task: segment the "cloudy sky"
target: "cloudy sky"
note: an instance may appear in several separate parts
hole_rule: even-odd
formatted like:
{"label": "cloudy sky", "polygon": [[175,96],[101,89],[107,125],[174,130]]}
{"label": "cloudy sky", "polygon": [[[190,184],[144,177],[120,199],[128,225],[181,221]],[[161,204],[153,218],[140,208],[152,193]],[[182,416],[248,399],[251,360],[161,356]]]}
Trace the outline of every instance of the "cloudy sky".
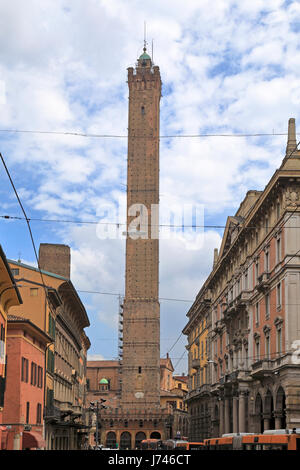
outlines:
{"label": "cloudy sky", "polygon": [[[286,134],[289,117],[295,117],[300,122],[299,40],[300,6],[298,1],[268,0],[216,0],[212,3],[207,0],[154,0],[148,1],[122,0],[1,0],[0,8],[0,150],[5,159],[28,216],[32,218],[58,220],[62,222],[31,221],[35,244],[48,242],[69,244],[72,250],[72,280],[78,291],[98,291],[106,294],[80,293],[92,325],[86,331],[92,343],[90,357],[116,358],[118,353],[117,340],[118,295],[124,293],[125,249],[124,240],[100,239],[96,224],[67,223],[62,221],[99,221],[103,215],[103,208],[125,202],[127,140],[123,137],[86,137],[70,135],[8,131],[15,130],[126,136],[128,113],[127,67],[134,66],[143,49],[144,21],[147,25],[148,51],[153,40],[154,63],[160,67],[163,85],[161,104],[161,136],[174,136],[160,139],[160,188],[161,214],[167,207],[182,207],[185,203],[204,210],[204,223],[209,226],[224,225],[228,215],[234,214],[248,189],[263,189],[284,156],[286,141]],[[177,373],[187,372],[186,338],[182,336],[172,349],[187,321],[186,315],[191,303],[178,300],[192,300],[211,270],[214,248],[220,246],[223,230],[211,227],[191,238],[182,233],[160,242],[161,352],[162,357],[169,351]],[[25,221],[0,219],[1,243],[8,258],[34,263],[34,254]],[[3,168],[0,168],[1,215],[23,216]],[[177,137],[198,134],[273,134],[269,136],[245,137]],[[117,222],[121,223],[125,221],[125,211],[120,211]]]}

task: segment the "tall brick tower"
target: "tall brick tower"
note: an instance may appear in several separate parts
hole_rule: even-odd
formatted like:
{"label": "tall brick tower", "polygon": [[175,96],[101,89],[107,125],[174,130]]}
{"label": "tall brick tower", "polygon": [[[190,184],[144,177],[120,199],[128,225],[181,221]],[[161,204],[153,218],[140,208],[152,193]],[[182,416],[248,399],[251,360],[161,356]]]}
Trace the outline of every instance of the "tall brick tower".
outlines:
{"label": "tall brick tower", "polygon": [[158,297],[159,273],[158,207],[159,196],[159,108],[161,93],[161,80],[158,66],[154,66],[144,46],[144,52],[139,58],[136,68],[128,68],[129,103],[127,196],[126,280],[123,319],[123,352],[121,406],[128,410],[133,409],[152,410],[158,412],[160,404],[160,309]]}

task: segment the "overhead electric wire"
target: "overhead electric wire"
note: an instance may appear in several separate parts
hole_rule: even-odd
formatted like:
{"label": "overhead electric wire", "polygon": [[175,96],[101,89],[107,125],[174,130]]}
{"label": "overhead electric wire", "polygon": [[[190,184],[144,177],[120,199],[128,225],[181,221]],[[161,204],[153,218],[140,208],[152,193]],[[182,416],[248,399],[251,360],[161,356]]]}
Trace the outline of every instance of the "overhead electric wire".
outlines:
{"label": "overhead electric wire", "polygon": [[[26,212],[18,194],[7,166],[1,152],[0,153],[0,157],[1,159],[7,175],[15,194],[20,207],[24,215],[27,225],[29,231],[30,237],[34,252],[38,268],[39,274],[40,274],[43,287],[45,294],[46,301],[50,310],[51,311],[52,311],[49,300],[47,288],[45,284],[42,271],[40,267],[39,261],[35,244],[32,232],[30,225],[30,221],[27,216]],[[69,356],[62,344],[62,346],[67,358],[69,358]],[[53,345],[54,341],[52,341]]]}
{"label": "overhead electric wire", "polygon": [[[79,224],[86,225],[90,224],[93,225],[109,225],[118,227],[122,226],[126,226],[127,224],[123,222],[110,222],[75,220],[51,219],[29,218],[25,219],[24,217],[16,216],[4,215],[0,215],[0,218],[8,220],[24,220],[40,222],[61,223]],[[225,229],[227,225],[208,225],[210,224],[202,225],[189,225],[163,224],[153,224],[150,226],[155,227],[182,228],[198,228],[209,229],[213,228],[218,229]],[[271,226],[258,225],[256,226],[243,226],[242,224],[237,224],[236,227],[246,229],[269,228],[267,229],[281,228],[277,225]],[[300,226],[293,226],[285,228],[289,229],[295,229],[300,228]],[[286,221],[283,222],[286,223]]]}
{"label": "overhead electric wire", "polygon": [[175,134],[155,136],[135,135],[134,136],[127,134],[105,134],[91,133],[68,131],[50,131],[36,130],[14,129],[0,129],[0,132],[5,133],[15,133],[34,134],[53,135],[74,136],[78,137],[97,138],[101,138],[142,139],[146,138],[153,139],[158,139],[181,138],[218,137],[263,137],[284,136],[289,135],[285,132],[281,133],[215,133],[184,134]]}

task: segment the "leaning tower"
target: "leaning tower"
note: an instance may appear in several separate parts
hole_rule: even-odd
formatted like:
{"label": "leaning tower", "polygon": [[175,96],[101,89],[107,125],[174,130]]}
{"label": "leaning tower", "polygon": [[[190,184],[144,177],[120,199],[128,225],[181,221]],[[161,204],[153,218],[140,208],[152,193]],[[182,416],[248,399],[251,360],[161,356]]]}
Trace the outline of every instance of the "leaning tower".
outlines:
{"label": "leaning tower", "polygon": [[159,117],[161,90],[160,68],[154,65],[144,46],[144,53],[139,57],[136,68],[128,68],[129,104],[127,190],[127,216],[125,293],[123,315],[123,352],[121,404],[123,408],[157,410],[160,405],[160,309],[158,297],[159,275],[158,205],[159,201]]}

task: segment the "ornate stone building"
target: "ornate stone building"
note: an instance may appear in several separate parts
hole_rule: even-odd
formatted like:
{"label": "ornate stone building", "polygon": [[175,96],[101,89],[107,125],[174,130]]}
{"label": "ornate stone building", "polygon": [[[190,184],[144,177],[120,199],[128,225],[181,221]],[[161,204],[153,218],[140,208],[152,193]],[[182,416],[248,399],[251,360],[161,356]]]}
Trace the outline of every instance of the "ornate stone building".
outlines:
{"label": "ornate stone building", "polygon": [[[289,119],[288,139],[285,157],[263,191],[248,191],[235,215],[228,218],[219,253],[215,252],[213,269],[200,291],[187,316],[189,320],[183,332],[188,336],[190,386],[187,401],[191,421],[190,435],[199,438],[216,436],[232,432],[261,432],[268,429],[300,427],[300,231],[300,152],[297,147],[294,119]],[[201,338],[196,330],[201,321],[205,321],[207,328],[207,355],[205,384],[192,380],[201,368],[199,359],[193,355],[195,342]]]}

